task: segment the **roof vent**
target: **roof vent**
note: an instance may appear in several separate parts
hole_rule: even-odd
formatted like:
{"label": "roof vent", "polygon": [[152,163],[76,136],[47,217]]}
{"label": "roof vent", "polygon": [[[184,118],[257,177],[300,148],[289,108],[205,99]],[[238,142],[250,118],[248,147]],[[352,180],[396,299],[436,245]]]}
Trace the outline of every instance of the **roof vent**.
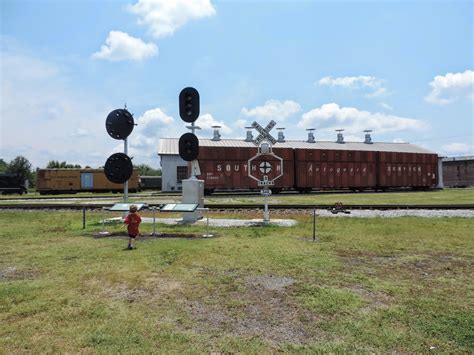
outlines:
{"label": "roof vent", "polygon": [[282,127],[279,127],[281,128],[277,128],[278,132],[278,137],[277,142],[281,143],[285,142],[285,137],[283,131],[286,128]]}
{"label": "roof vent", "polygon": [[337,136],[337,140],[336,143],[343,144],[344,144],[344,138],[342,132],[345,130],[343,129],[338,129],[334,131],[338,132]]}
{"label": "roof vent", "polygon": [[344,137],[341,133],[345,131],[342,129],[337,129],[335,130],[337,133],[337,138],[336,143],[343,144],[344,144]]}
{"label": "roof vent", "polygon": [[217,125],[213,126],[210,126],[214,129],[213,136],[212,140],[214,141],[218,141],[222,140],[220,138],[221,136],[219,132],[219,128],[221,128],[221,126]]}
{"label": "roof vent", "polygon": [[371,131],[372,133],[372,130],[366,130],[362,131],[365,133],[365,138],[364,143],[367,144],[373,144],[370,134]]}
{"label": "roof vent", "polygon": [[252,131],[254,127],[250,126],[248,126],[244,128],[248,131],[246,133],[246,137],[245,141],[248,142],[253,142],[254,138],[253,137]]}
{"label": "roof vent", "polygon": [[305,130],[309,131],[308,132],[308,138],[306,142],[311,143],[315,143],[315,140],[313,132],[316,129],[314,128],[310,128]]}

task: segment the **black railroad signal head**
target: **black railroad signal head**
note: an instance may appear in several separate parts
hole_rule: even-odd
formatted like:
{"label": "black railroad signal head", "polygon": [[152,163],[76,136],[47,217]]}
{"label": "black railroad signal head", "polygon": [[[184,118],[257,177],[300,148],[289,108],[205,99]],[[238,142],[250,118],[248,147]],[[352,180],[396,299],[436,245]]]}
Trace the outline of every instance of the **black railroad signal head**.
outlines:
{"label": "black railroad signal head", "polygon": [[106,121],[106,129],[109,135],[114,139],[123,140],[127,138],[133,130],[134,126],[134,119],[132,115],[128,110],[124,109],[116,109],[108,114]]}
{"label": "black railroad signal head", "polygon": [[122,153],[115,153],[108,158],[105,164],[104,168],[104,172],[108,180],[114,183],[124,183],[129,180],[132,175],[133,171],[133,165],[131,159],[126,154]]}
{"label": "black railroad signal head", "polygon": [[190,123],[196,121],[199,116],[200,110],[200,102],[199,93],[196,89],[191,87],[188,87],[183,89],[180,93],[179,98],[179,110],[180,116],[183,121]]}
{"label": "black railroad signal head", "polygon": [[198,157],[199,153],[199,141],[197,137],[192,133],[185,133],[180,137],[179,142],[179,154],[182,159],[186,161],[193,161]]}

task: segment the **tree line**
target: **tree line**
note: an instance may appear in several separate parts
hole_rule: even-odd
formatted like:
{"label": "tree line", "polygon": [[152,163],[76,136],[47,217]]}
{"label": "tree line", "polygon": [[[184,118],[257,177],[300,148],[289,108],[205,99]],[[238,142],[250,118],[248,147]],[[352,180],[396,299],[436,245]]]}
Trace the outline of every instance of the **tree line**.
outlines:
{"label": "tree line", "polygon": [[[18,156],[9,162],[8,162],[1,158],[0,159],[0,173],[4,173],[15,174],[19,176],[21,180],[29,180],[29,187],[34,187],[36,183],[36,170],[33,169],[31,164],[28,159],[23,156]],[[82,169],[81,165],[77,164],[71,164],[64,161],[60,162],[56,160],[50,160],[45,168],[50,169],[60,168],[71,169]],[[140,164],[133,167],[139,169],[139,174],[142,176],[161,176],[161,169],[155,169],[146,164]],[[91,166],[85,166],[85,170]]]}

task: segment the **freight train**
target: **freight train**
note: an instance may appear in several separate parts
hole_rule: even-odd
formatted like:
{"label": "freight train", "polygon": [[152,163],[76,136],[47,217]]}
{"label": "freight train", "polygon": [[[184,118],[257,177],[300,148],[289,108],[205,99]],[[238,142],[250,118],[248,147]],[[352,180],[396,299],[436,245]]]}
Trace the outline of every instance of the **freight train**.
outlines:
{"label": "freight train", "polygon": [[[239,140],[223,140],[217,141],[202,139],[200,143],[198,159],[201,173],[198,178],[204,180],[206,193],[211,193],[215,190],[251,190],[260,188],[257,180],[267,179],[275,181],[272,187],[274,192],[285,190],[296,190],[302,192],[308,192],[312,190],[346,189],[351,190],[381,190],[405,188],[426,189],[436,187],[438,183],[438,155],[427,150],[408,143],[400,143],[318,142],[314,143],[291,141],[276,144],[272,149],[275,156],[262,155],[252,160],[249,167],[249,160],[256,155],[257,149],[252,143]],[[253,179],[248,176],[248,168],[257,179]]]}
{"label": "freight train", "polygon": [[27,186],[26,181],[16,174],[8,173],[0,173],[0,194],[11,194],[16,193],[22,195],[23,193],[27,193]]}
{"label": "freight train", "polygon": [[[84,192],[119,192],[123,191],[123,184],[118,184],[110,182],[106,177],[103,169],[37,169],[37,190],[41,195],[52,194],[58,194]],[[138,192],[140,185],[139,170],[135,168],[132,175],[128,182],[128,188],[130,192]]]}

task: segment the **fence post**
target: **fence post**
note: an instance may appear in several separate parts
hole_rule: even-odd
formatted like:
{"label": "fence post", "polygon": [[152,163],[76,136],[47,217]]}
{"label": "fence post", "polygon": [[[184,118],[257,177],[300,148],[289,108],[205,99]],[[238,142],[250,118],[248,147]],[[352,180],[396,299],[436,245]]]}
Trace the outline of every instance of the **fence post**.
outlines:
{"label": "fence post", "polygon": [[315,234],[316,228],[316,209],[313,209],[313,242],[315,241],[316,237],[316,232]]}
{"label": "fence post", "polygon": [[87,228],[86,227],[86,209],[84,206],[82,209],[83,229]]}

